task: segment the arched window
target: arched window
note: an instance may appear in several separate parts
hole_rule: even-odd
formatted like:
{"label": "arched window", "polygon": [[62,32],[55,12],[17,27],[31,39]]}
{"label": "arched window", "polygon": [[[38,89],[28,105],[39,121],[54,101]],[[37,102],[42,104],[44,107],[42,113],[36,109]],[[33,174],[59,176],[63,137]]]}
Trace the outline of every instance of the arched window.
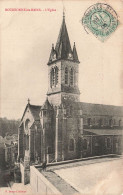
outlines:
{"label": "arched window", "polygon": [[86,150],[87,150],[87,144],[88,146],[87,141],[85,138],[83,141],[83,149]]}
{"label": "arched window", "polygon": [[108,119],[104,118],[104,126],[108,125],[107,124],[107,120]]}
{"label": "arched window", "polygon": [[110,148],[111,146],[111,139],[109,138],[107,138],[107,148]]}
{"label": "arched window", "polygon": [[52,82],[53,87],[55,84],[55,69],[53,69]]}
{"label": "arched window", "polygon": [[52,154],[52,148],[51,147],[47,147],[47,154]]}
{"label": "arched window", "polygon": [[69,151],[74,151],[74,139],[70,139],[69,146]]}
{"label": "arched window", "polygon": [[71,67],[70,74],[70,85],[73,85],[74,80],[73,76],[74,77],[73,73],[73,69]]}
{"label": "arched window", "polygon": [[52,67],[50,74],[50,85],[52,88],[53,84],[53,79],[54,73],[54,69]]}
{"label": "arched window", "polygon": [[113,120],[111,118],[109,121],[109,126],[112,127],[113,125]]}
{"label": "arched window", "polygon": [[96,121],[94,117],[93,119],[93,125],[97,124],[96,123]]}
{"label": "arched window", "polygon": [[29,124],[30,120],[28,118],[25,122],[25,129],[28,130],[29,128]]}
{"label": "arched window", "polygon": [[90,126],[91,124],[91,118],[88,118],[87,121],[87,125]]}
{"label": "arched window", "polygon": [[99,126],[101,127],[103,124],[103,120],[101,119],[99,119]]}
{"label": "arched window", "polygon": [[29,150],[29,135],[26,135],[26,141],[25,146],[26,144],[26,150]]}
{"label": "arched window", "polygon": [[50,74],[50,85],[51,87],[55,85],[56,81],[55,83],[55,73],[56,75],[55,70],[56,69],[52,68]]}
{"label": "arched window", "polygon": [[51,68],[50,75],[50,87],[52,87],[52,70]]}
{"label": "arched window", "polygon": [[68,68],[66,66],[65,71],[65,84],[68,84]]}
{"label": "arched window", "polygon": [[58,67],[56,67],[55,70],[55,87],[58,83]]}
{"label": "arched window", "polygon": [[116,124],[116,120],[114,118],[113,123],[114,127]]}
{"label": "arched window", "polygon": [[43,110],[43,116],[46,117],[47,113],[47,111],[45,110]]}
{"label": "arched window", "polygon": [[121,120],[119,120],[119,127],[121,127]]}

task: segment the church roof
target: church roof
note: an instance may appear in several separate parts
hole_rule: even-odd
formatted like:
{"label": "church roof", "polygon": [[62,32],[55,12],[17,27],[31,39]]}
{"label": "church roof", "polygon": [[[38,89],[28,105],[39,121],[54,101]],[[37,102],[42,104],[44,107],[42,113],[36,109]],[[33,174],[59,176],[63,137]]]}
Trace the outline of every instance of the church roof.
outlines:
{"label": "church roof", "polygon": [[[71,60],[79,63],[79,61],[75,45],[75,44],[74,42],[73,50],[74,51],[72,51],[70,42],[67,29],[65,21],[65,17],[63,14],[63,19],[59,34],[59,35],[56,43],[55,50],[53,45],[51,51],[51,52],[48,64],[52,63],[52,61],[55,61],[60,59],[67,60]],[[53,59],[54,54],[56,54],[56,59]]]}
{"label": "church roof", "polygon": [[29,107],[32,113],[35,120],[38,120],[39,119],[39,115],[41,106],[38,106],[29,104]]}
{"label": "church roof", "polygon": [[76,103],[80,105],[79,106],[82,110],[83,114],[88,115],[96,115],[100,116],[104,115],[113,116],[123,116],[123,106],[121,106],[108,105],[100,104],[86,103],[84,102],[80,102]]}
{"label": "church roof", "polygon": [[37,128],[41,128],[41,125],[40,120],[35,120],[37,121],[34,121],[30,128],[32,128],[32,130],[35,126],[36,124]]}
{"label": "church roof", "polygon": [[[29,108],[35,120],[39,120],[39,115],[41,106],[33,105],[29,103],[28,103],[23,114],[21,121],[22,121],[24,116],[27,109],[28,108]],[[21,125],[20,124],[20,126],[21,126]]]}
{"label": "church roof", "polygon": [[73,58],[74,60],[79,62],[77,51],[76,48],[75,43],[74,41],[73,52]]}
{"label": "church roof", "polygon": [[114,129],[84,129],[84,134],[86,135],[90,135],[88,134],[93,135],[123,135],[123,130],[121,129],[122,130],[116,129],[118,130]]}
{"label": "church roof", "polygon": [[47,110],[51,110],[52,108],[51,104],[50,103],[49,104],[48,97],[45,102],[41,108],[43,111],[43,109]]}
{"label": "church roof", "polygon": [[65,17],[63,15],[63,19],[61,27],[57,41],[55,49],[57,53],[58,58],[62,58],[63,59],[67,58],[69,53],[72,53],[72,51],[69,38],[66,25],[65,21]]}

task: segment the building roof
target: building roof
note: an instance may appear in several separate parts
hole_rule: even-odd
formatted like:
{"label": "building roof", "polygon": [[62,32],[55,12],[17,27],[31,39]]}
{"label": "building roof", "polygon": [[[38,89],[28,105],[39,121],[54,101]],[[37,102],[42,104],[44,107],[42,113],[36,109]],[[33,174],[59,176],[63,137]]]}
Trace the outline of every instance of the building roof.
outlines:
{"label": "building roof", "polygon": [[84,134],[87,135],[85,134],[92,135],[123,135],[123,130],[115,129],[84,129]]}
{"label": "building roof", "polygon": [[65,21],[65,17],[63,15],[63,19],[61,27],[57,41],[55,49],[57,53],[58,58],[62,58],[63,59],[67,58],[69,53],[72,53],[72,51],[69,38],[66,25]]}
{"label": "building roof", "polygon": [[105,116],[103,115],[107,116],[105,115],[110,116],[123,116],[123,106],[106,105],[102,104],[96,104],[81,102],[76,103],[79,104],[79,108],[81,108],[84,115],[88,115],[93,116],[91,115],[100,116]]}
{"label": "building roof", "polygon": [[35,120],[39,120],[39,115],[41,107],[42,106],[38,106],[32,105],[30,103],[29,107],[32,113]]}
{"label": "building roof", "polygon": [[22,121],[24,116],[27,109],[28,108],[29,108],[35,120],[39,120],[39,115],[41,107],[42,106],[33,105],[28,103],[23,114],[21,121]]}
{"label": "building roof", "polygon": [[46,100],[41,108],[43,110],[51,110],[53,108],[49,102],[47,97]]}
{"label": "building roof", "polygon": [[[82,109],[82,111],[83,115],[96,116],[116,116],[123,117],[123,106],[106,105],[102,104],[97,104],[81,102],[76,102],[75,104],[77,109]],[[24,113],[21,120],[21,122],[28,107],[29,107],[30,110],[34,118],[34,120],[38,120],[40,119],[39,117],[40,109],[52,109],[52,107],[47,99],[46,100],[43,106],[39,106],[28,104],[27,105],[25,109]]]}
{"label": "building roof", "polygon": [[52,63],[52,59],[54,54],[56,54],[56,58],[55,61],[60,59],[67,60],[71,60],[75,62],[78,62],[79,64],[79,61],[76,49],[75,43],[74,42],[73,50],[74,51],[72,51],[70,42],[68,34],[66,25],[65,21],[65,17],[63,14],[63,19],[59,34],[56,44],[55,49],[54,48],[53,44],[52,47],[51,52],[48,64]]}
{"label": "building roof", "polygon": [[74,60],[79,62],[77,51],[76,48],[75,43],[74,41],[73,52],[73,58]]}
{"label": "building roof", "polygon": [[31,129],[35,128],[35,124],[39,130],[41,127],[41,125],[40,120],[36,120],[35,123],[34,121],[30,128],[33,128]]}

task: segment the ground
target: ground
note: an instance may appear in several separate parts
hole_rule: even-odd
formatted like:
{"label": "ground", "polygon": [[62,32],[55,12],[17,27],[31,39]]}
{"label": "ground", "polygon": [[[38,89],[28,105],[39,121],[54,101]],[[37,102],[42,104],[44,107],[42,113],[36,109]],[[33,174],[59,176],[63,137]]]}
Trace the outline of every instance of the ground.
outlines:
{"label": "ground", "polygon": [[123,159],[116,159],[118,158],[112,159],[95,159],[90,161],[75,163],[72,168],[72,166],[69,167],[71,168],[66,167],[55,170],[53,171],[63,179],[75,189],[83,195],[87,194],[92,195],[119,195],[123,194],[123,168],[122,170],[123,164]]}
{"label": "ground", "polygon": [[[86,160],[64,164],[52,166],[47,167],[47,172],[43,171],[39,168],[38,168],[41,173],[61,192],[66,195],[76,194],[89,195],[122,195],[123,193],[123,158],[119,157],[115,158],[107,157],[106,158],[94,159]],[[10,187],[6,187],[0,188],[0,195],[10,194],[19,195],[25,194],[26,195],[34,195],[31,188],[30,184],[26,185],[24,185],[21,183],[15,183]]]}

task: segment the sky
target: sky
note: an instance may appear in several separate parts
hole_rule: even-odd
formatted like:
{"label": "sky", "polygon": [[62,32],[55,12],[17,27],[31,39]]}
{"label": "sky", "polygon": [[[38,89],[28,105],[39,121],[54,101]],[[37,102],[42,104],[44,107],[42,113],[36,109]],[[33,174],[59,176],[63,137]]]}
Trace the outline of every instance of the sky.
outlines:
{"label": "sky", "polygon": [[[105,2],[113,7],[118,14],[119,25],[115,32],[111,34],[109,38],[105,42],[101,42],[91,33],[87,34],[81,22],[85,11],[93,4],[98,2],[94,0],[90,1],[81,0],[81,1],[24,1],[14,0],[16,1],[0,1],[0,22],[1,26],[0,33],[0,90],[0,117],[6,117],[9,119],[20,119],[27,103],[27,99],[30,98],[30,103],[36,105],[42,105],[45,100],[48,87],[48,68],[47,64],[50,54],[52,43],[56,44],[57,39],[62,21],[63,6],[65,10],[65,18],[68,32],[72,48],[75,41],[76,45],[77,51],[80,62],[79,67],[79,87],[81,94],[80,101],[94,103],[117,105],[123,105],[122,97],[123,93],[122,77],[123,73],[122,66],[122,57],[123,41],[122,37],[123,31],[123,27],[122,23],[123,19],[123,4],[121,0],[115,1],[113,0]],[[53,12],[45,11],[34,11],[30,12],[26,11],[5,11],[5,8],[35,8],[46,9],[44,8],[57,9]]]}

